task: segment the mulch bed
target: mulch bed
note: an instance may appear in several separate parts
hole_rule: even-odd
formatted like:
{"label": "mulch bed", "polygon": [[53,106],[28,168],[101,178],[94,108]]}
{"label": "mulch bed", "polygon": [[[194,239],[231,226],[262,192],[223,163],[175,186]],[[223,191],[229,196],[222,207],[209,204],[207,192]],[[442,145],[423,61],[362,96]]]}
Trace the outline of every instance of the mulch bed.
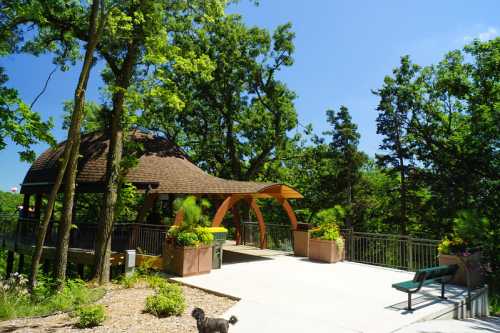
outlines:
{"label": "mulch bed", "polygon": [[185,286],[182,287],[186,300],[187,307],[184,313],[177,317],[159,318],[144,312],[145,298],[155,292],[150,288],[140,287],[125,289],[114,286],[109,288],[106,295],[98,302],[106,307],[107,318],[103,325],[90,329],[79,329],[75,327],[76,318],[72,318],[66,313],[57,314],[42,318],[23,318],[0,322],[0,333],[15,332],[163,332],[176,333],[197,332],[195,320],[191,316],[191,312],[194,307],[202,307],[208,316],[219,316],[236,303],[236,301],[228,298],[215,295],[198,289]]}

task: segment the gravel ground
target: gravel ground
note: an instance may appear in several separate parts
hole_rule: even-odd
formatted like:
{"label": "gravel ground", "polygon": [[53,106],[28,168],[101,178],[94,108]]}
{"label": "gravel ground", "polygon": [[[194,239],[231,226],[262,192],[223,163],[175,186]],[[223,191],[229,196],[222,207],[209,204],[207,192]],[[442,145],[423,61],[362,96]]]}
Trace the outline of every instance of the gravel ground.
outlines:
{"label": "gravel ground", "polygon": [[105,305],[107,318],[103,325],[92,329],[79,329],[74,326],[76,319],[70,317],[67,313],[58,314],[42,318],[26,318],[0,322],[0,333],[15,332],[141,332],[159,332],[178,333],[197,332],[195,320],[190,315],[193,308],[198,307],[203,308],[208,316],[215,317],[219,316],[237,302],[225,297],[217,296],[195,288],[183,286],[183,291],[186,299],[187,309],[182,315],[177,317],[159,318],[143,312],[146,297],[154,293],[151,288],[134,288],[126,289],[114,287],[110,288],[107,293],[98,303]]}

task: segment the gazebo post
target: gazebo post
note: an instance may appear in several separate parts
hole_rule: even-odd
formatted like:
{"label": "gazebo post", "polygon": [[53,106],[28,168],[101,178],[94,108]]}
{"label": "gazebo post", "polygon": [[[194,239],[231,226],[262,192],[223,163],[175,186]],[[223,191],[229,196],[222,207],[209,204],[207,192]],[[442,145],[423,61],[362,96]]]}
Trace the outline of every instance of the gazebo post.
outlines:
{"label": "gazebo post", "polygon": [[35,197],[35,198],[34,217],[39,220],[41,216],[41,207],[42,203],[43,195],[42,193],[37,193]]}
{"label": "gazebo post", "polygon": [[139,212],[136,219],[136,223],[140,224],[144,222],[144,218],[145,220],[147,214],[151,209],[159,196],[157,193],[146,193],[146,197],[144,203]]}

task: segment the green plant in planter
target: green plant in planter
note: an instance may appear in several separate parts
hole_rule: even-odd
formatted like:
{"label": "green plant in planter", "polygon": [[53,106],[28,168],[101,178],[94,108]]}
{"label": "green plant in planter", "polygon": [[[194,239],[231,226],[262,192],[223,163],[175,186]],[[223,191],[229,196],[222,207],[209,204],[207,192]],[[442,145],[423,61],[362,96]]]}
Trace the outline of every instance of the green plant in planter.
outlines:
{"label": "green plant in planter", "polygon": [[341,206],[336,205],[334,208],[329,209],[319,212],[313,221],[315,227],[310,230],[310,237],[325,240],[335,241],[341,250],[344,245],[344,241],[341,235],[340,231],[339,224],[344,217],[345,216],[345,212]]}
{"label": "green plant in planter", "polygon": [[209,220],[208,216],[204,214],[204,210],[210,207],[210,205],[208,201],[204,199],[199,200],[193,196],[189,196],[183,200],[177,200],[174,204],[178,210],[182,209],[184,212],[184,220],[182,226],[172,226],[169,230],[167,236],[174,239],[176,244],[179,246],[189,246],[210,245],[213,241],[213,235],[207,225],[209,224]]}
{"label": "green plant in planter", "polygon": [[475,212],[469,210],[465,210],[458,213],[456,218],[453,219],[453,232],[442,240],[438,246],[438,250],[439,254],[452,255],[469,256],[472,252],[476,251],[483,241],[489,237],[488,230],[488,226],[489,222],[487,218],[478,216]]}

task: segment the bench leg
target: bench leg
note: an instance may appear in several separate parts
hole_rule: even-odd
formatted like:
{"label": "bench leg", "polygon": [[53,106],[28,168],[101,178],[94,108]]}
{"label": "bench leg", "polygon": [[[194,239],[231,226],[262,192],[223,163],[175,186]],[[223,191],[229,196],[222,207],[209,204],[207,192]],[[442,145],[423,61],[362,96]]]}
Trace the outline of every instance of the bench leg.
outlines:
{"label": "bench leg", "polygon": [[442,299],[446,299],[445,294],[445,283],[441,283],[441,294],[440,298]]}
{"label": "bench leg", "polygon": [[411,293],[408,293],[408,304],[407,309],[408,311],[412,311],[412,304]]}

